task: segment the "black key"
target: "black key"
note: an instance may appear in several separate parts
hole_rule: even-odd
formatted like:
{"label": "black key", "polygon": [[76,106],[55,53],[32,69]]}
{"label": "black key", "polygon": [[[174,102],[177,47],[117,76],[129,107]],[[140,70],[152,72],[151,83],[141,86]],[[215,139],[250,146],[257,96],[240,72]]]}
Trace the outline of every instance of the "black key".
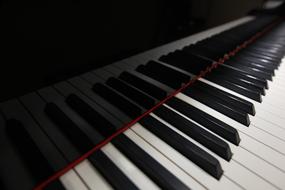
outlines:
{"label": "black key", "polygon": [[[69,107],[65,102],[65,97],[60,94],[59,93],[59,92],[54,89],[50,87],[48,87],[43,89],[42,89],[38,92],[41,94],[42,98],[44,98],[47,103],[51,102],[55,104],[66,116],[66,117],[70,119],[70,121],[74,123],[76,127],[77,127],[91,139],[93,144],[97,144],[103,140],[102,136],[96,132],[92,126],[79,116],[78,115],[78,114],[71,109]],[[59,129],[61,128],[56,127]]]}
{"label": "black key", "polygon": [[111,103],[120,109],[125,113],[132,118],[135,118],[141,115],[142,114],[142,110],[130,102],[126,99],[115,92],[104,85],[99,83],[97,83],[93,86],[92,90],[97,94]]}
{"label": "black key", "polygon": [[213,70],[211,74],[213,74],[217,76],[221,76],[227,79],[228,80],[235,82],[236,84],[240,84],[245,86],[243,87],[247,87],[251,89],[256,89],[264,93],[265,88],[267,83],[266,82],[264,79],[263,81],[261,80],[256,78],[249,75],[247,75],[242,72],[237,71],[226,67],[224,67],[223,66]]}
{"label": "black key", "polygon": [[237,121],[247,126],[250,124],[249,117],[246,113],[237,111],[228,105],[227,105],[218,99],[216,97],[216,99],[207,94],[200,91],[196,89],[192,88],[186,88],[183,93],[202,103],[207,105],[212,108]]}
{"label": "black key", "polygon": [[197,87],[202,91],[216,97],[216,98],[220,98],[223,101],[228,102],[226,103],[235,106],[237,109],[242,110],[252,115],[255,115],[255,110],[254,105],[250,102],[238,97],[226,92],[212,86],[200,81],[196,81],[194,85],[195,86]]}
{"label": "black key", "polygon": [[[183,189],[187,189],[187,187],[182,183],[174,176],[148,155],[141,149],[131,141],[124,136],[122,140],[122,138],[123,134],[119,136],[118,136],[114,139],[111,142],[121,151],[143,171],[150,177],[160,186],[167,189],[174,189],[175,187],[176,186]],[[97,131],[103,135],[107,133],[108,132],[103,131],[104,128],[106,131],[110,131],[110,129],[106,129],[106,127],[110,126],[110,125],[107,120],[102,121],[99,125],[94,125],[94,127],[99,130]],[[170,182],[173,184],[168,184],[168,182]],[[111,130],[114,128],[112,126]],[[124,144],[127,143],[127,145]]]}
{"label": "black key", "polygon": [[147,109],[148,109],[152,108],[155,104],[155,100],[140,91],[129,85],[115,78],[111,77],[106,82],[107,86],[108,85],[122,94],[136,102],[143,107]]}
{"label": "black key", "polygon": [[[180,51],[177,51],[171,54],[170,54],[165,57],[161,57],[161,60],[163,60],[167,63],[171,65],[173,65],[184,70],[197,75],[198,74],[203,70],[205,72],[206,68],[212,65],[212,62],[208,60],[194,56],[190,54],[189,53],[189,57],[184,53]],[[237,71],[233,72],[233,70],[225,67],[219,67],[219,68],[212,71],[211,75],[216,75],[214,76],[220,78],[223,80],[228,80],[249,89],[258,91],[264,94],[265,93],[264,88],[264,86],[260,86],[259,84],[253,83],[253,79],[245,76],[235,74],[234,76],[233,73],[237,73]]]}
{"label": "black key", "polygon": [[129,179],[105,154],[101,151],[96,151],[88,158],[90,161],[98,170],[107,180],[112,186],[115,189],[138,189],[133,183],[133,182],[129,180]]}
{"label": "black key", "polygon": [[279,53],[281,52],[277,52],[279,51],[275,49],[269,50],[266,52],[262,49],[248,49],[247,47],[246,52],[241,52],[240,56],[246,56],[255,58],[259,58],[271,61],[272,65],[271,63],[270,66],[277,68],[280,61],[280,56],[284,55]]}
{"label": "black key", "polygon": [[55,172],[53,168],[49,163],[38,147],[30,136],[21,122],[15,119],[10,119],[6,121],[7,129],[7,133],[13,142],[20,154],[20,155],[29,169],[34,178],[39,182],[40,182],[46,179],[50,176]]}
{"label": "black key", "polygon": [[253,83],[249,81],[243,79],[239,77],[234,76],[229,74],[225,74],[217,72],[214,69],[214,71],[208,74],[205,78],[206,78],[210,79],[215,78],[219,80],[226,81],[232,83],[236,85],[238,85],[245,89],[255,92],[259,93],[260,94],[265,95],[265,89],[264,87]]}
{"label": "black key", "polygon": [[208,173],[217,179],[221,177],[223,172],[220,164],[218,160],[199,147],[178,134],[173,130],[163,124],[154,118],[150,116],[148,116],[139,121],[143,126],[156,135],[164,141],[182,154],[190,160],[196,164]]}
{"label": "black key", "polygon": [[261,94],[257,92],[247,89],[241,86],[218,78],[209,76],[210,75],[206,75],[205,78],[224,87],[236,92],[249,98],[254,100],[258,102],[261,102]]}
{"label": "black key", "polygon": [[[50,139],[58,148],[62,153],[68,162],[72,162],[76,159],[81,155],[79,151],[77,149],[69,140],[63,132],[58,127],[53,121],[51,121],[44,111],[47,102],[35,92],[34,92],[21,97],[20,96],[20,101],[31,114],[40,126],[41,128],[46,134]],[[56,101],[56,97],[50,97],[55,101]],[[43,90],[42,88],[41,93]],[[43,95],[43,93],[40,94]]]}
{"label": "black key", "polygon": [[271,63],[267,62],[261,62],[259,58],[248,57],[246,56],[240,55],[240,57],[234,57],[233,61],[234,60],[236,60],[236,63],[242,65],[249,66],[247,67],[255,68],[260,70],[271,74],[274,75],[274,71],[276,68]]}
{"label": "black key", "polygon": [[[96,128],[103,136],[107,137],[111,135],[115,132],[116,132],[116,128],[112,125],[103,117],[97,112],[89,105],[84,101],[74,94],[70,94],[66,99],[66,103],[74,110],[83,118],[87,121],[92,125],[98,127]],[[99,127],[102,126],[103,126],[103,128]]]}
{"label": "black key", "polygon": [[46,107],[45,108],[45,113],[49,116],[51,120],[55,122],[59,128],[63,131],[70,140],[77,148],[81,153],[85,153],[92,149],[93,147],[93,143],[89,140],[87,135],[80,130],[76,125],[56,104],[52,103],[47,103]]}
{"label": "black key", "polygon": [[242,65],[246,65],[253,68],[260,69],[260,70],[271,74],[274,75],[274,69],[275,71],[276,67],[274,67],[272,63],[274,61],[270,61],[263,59],[262,59],[240,55],[240,57],[235,57],[234,61],[235,60],[237,60],[237,63]]}
{"label": "black key", "polygon": [[174,52],[169,54],[165,56],[162,56],[159,60],[166,63],[174,66],[184,70],[186,71],[197,75],[202,71],[206,70],[207,67],[211,66],[213,62],[191,54],[188,54],[182,51],[176,51]]}
{"label": "black key", "polygon": [[155,160],[143,150],[139,147],[132,141],[129,139],[123,134],[121,134],[111,141],[120,151],[124,154],[139,168],[148,176],[158,185],[163,189],[189,189],[188,187],[179,180],[171,173]]}
{"label": "black key", "polygon": [[[110,113],[116,118],[124,123],[128,123],[131,119],[130,117],[123,113],[115,106],[103,98],[99,95],[96,94],[92,89],[92,85],[83,80],[78,77],[76,77],[68,81],[72,84],[64,82],[54,86],[57,89],[67,97],[71,94],[75,94],[77,95],[86,102],[94,107],[96,107],[96,111],[100,109],[99,113],[104,113],[105,111],[106,118],[108,118],[108,120],[111,120],[118,123],[118,121],[111,118],[113,118],[114,117],[107,117],[110,116],[108,112]],[[93,84],[97,83],[96,81],[92,81]],[[114,125],[117,126],[117,124]],[[107,112],[108,109],[109,111]]]}
{"label": "black key", "polygon": [[[107,118],[106,120],[106,115],[102,116],[97,110],[93,108],[85,102],[82,98],[75,94],[71,94],[67,96],[66,101],[69,106],[83,118],[95,128],[98,133],[105,137],[108,137],[116,132],[118,128],[122,127],[123,126],[118,126],[116,127],[114,123],[111,123]],[[115,120],[115,117],[111,119]],[[117,121],[116,124],[118,124]],[[118,123],[121,124],[121,122]],[[109,117],[110,119],[110,114]]]}
{"label": "black key", "polygon": [[191,46],[185,47],[184,46],[183,51],[189,53],[200,56],[205,57],[212,60],[217,60],[222,57],[224,56],[222,55],[226,53],[225,52],[222,54],[217,54],[217,53],[210,50],[202,47],[198,47],[194,45],[189,45]]}
{"label": "black key", "polygon": [[268,49],[267,47],[266,49],[259,46],[253,45],[240,52],[242,56],[243,55],[251,56],[255,57],[262,58],[270,60],[278,61],[280,57],[278,49],[274,48]]}
{"label": "black key", "polygon": [[161,118],[169,123],[189,136],[200,143],[214,152],[223,158],[228,161],[232,158],[232,153],[228,144],[219,138],[200,127],[171,110],[163,106],[162,106],[157,109],[153,112]]}
{"label": "black key", "polygon": [[[52,173],[46,173],[44,178],[43,176],[40,181],[41,175],[31,171],[29,175],[34,176],[34,187],[37,183],[41,182],[54,173],[65,167],[68,163],[59,151],[55,145],[36,122],[33,119],[27,111],[21,104],[18,100],[15,99],[2,103],[1,104],[1,111],[8,121],[12,120],[17,121],[13,123],[17,128],[22,127],[25,132],[17,131],[14,137],[21,140],[15,142],[19,144],[14,146],[22,150],[17,151],[21,154],[17,156],[23,157],[22,163],[24,163],[27,165],[26,170],[31,170],[32,167],[37,167],[42,168],[36,164],[39,164],[45,167],[49,167]],[[23,188],[27,188],[25,182],[22,182],[22,179],[18,179],[17,184],[19,183]],[[23,174],[23,170],[22,172],[20,167],[14,172],[18,174],[13,174],[16,176]],[[43,162],[47,163],[47,166],[43,163],[42,165],[38,158],[41,157],[45,157]],[[34,149],[34,145],[36,147],[35,154],[39,151],[41,155],[35,155],[32,159]],[[55,184],[56,189],[61,189],[61,184],[56,185],[57,181]],[[29,143],[33,143],[32,147],[26,144],[25,145],[25,141]],[[27,150],[30,148],[22,148],[27,146],[31,147],[31,150]],[[9,184],[9,188],[15,186]],[[32,169],[37,172],[38,168]],[[4,168],[12,168],[8,166]],[[13,135],[9,137],[13,138]],[[25,138],[22,141],[21,138]],[[26,179],[30,179],[23,176]],[[12,142],[16,141],[11,140]],[[43,172],[45,172],[43,168]],[[16,163],[17,165],[17,158]],[[9,133],[9,131],[6,132]],[[13,133],[13,131],[10,132]]]}
{"label": "black key", "polygon": [[122,72],[119,77],[119,78],[132,85],[135,86],[146,93],[147,93],[155,98],[159,100],[166,98],[167,94],[167,92],[144,80],[128,72]]}
{"label": "black key", "polygon": [[200,93],[203,96],[199,98],[201,99],[202,97],[205,105],[205,102],[207,102],[207,99],[214,101],[217,104],[215,109],[222,111],[226,112],[228,111],[233,113],[227,113],[229,114],[228,116],[233,118],[237,120],[237,119],[242,121],[242,118],[245,117],[245,121],[248,116],[248,112],[242,107],[243,105],[238,102],[234,101],[226,96],[222,95],[223,96],[217,96],[216,94],[210,93],[203,88],[198,85],[194,84],[191,88],[192,97],[199,96]]}
{"label": "black key", "polygon": [[[188,188],[183,184],[157,162],[148,155],[136,145],[131,141],[124,136],[122,140],[122,138],[123,134],[110,141],[121,151],[132,161],[142,170],[150,177],[160,186],[167,189],[173,189],[175,185],[179,185],[176,187],[179,187],[183,189]],[[108,133],[110,131],[106,131],[105,125],[106,126],[112,125],[106,120],[105,120],[99,124],[94,126],[99,133],[103,135]],[[164,182],[166,181],[173,182],[173,184],[169,184]],[[88,122],[90,118],[86,118]],[[127,143],[127,145],[124,144]]]}
{"label": "black key", "polygon": [[249,75],[250,74],[244,72],[240,70],[234,69],[226,66],[226,65],[222,65],[217,69],[214,71],[220,72],[224,74],[229,74],[227,75],[238,77],[251,82],[258,85],[262,86],[264,88],[268,89],[268,85],[267,81],[263,78],[260,78],[255,76]]}
{"label": "black key", "polygon": [[223,63],[226,65],[228,65],[235,68],[242,70],[242,71],[252,75],[255,76],[269,80],[272,80],[272,74],[264,72],[258,69],[249,67],[248,66],[240,65],[235,61],[230,60]]}
{"label": "black key", "polygon": [[167,85],[175,89],[177,89],[181,87],[181,84],[178,82],[171,79],[171,77],[159,76],[161,75],[157,73],[150,70],[145,67],[147,66],[141,65],[136,68],[136,71],[145,75],[166,85]]}
{"label": "black key", "polygon": [[145,66],[153,71],[155,71],[161,75],[165,75],[165,77],[167,77],[171,76],[172,79],[180,82],[181,83],[186,83],[190,80],[190,76],[187,75],[173,69],[162,64],[158,63],[154,61],[149,61]]}
{"label": "black key", "polygon": [[[57,123],[60,128],[64,130],[67,135],[76,147],[83,153],[85,153],[90,150],[95,146],[86,134],[84,134],[76,124],[67,117],[64,112],[63,112],[53,103],[48,103],[45,110],[48,115]],[[120,188],[125,189],[137,189],[135,185],[118,169],[116,165],[112,163],[113,162],[99,150],[98,150],[89,157],[89,160],[110,183],[116,189]],[[99,122],[95,125],[102,126],[102,122]],[[115,179],[114,174],[118,174]],[[96,113],[95,117],[100,114]],[[103,125],[104,127],[107,125]],[[98,127],[95,128],[98,129]]]}
{"label": "black key", "polygon": [[225,139],[236,145],[238,145],[240,141],[240,138],[237,130],[236,129],[221,121],[199,109],[179,99],[174,97],[166,102],[167,105],[178,111],[184,115],[190,118],[203,126],[213,132]]}
{"label": "black key", "polygon": [[[0,182],[2,182],[2,187],[0,184],[0,189],[5,189],[3,190],[10,189],[33,189],[33,188],[36,184],[37,183],[18,153],[17,148],[16,148],[7,134],[6,123],[5,119],[3,118],[1,112],[0,114],[0,145],[1,149],[0,164]],[[15,179],[17,179],[17,183],[15,183]],[[12,174],[13,176],[10,175]]]}
{"label": "black key", "polygon": [[168,67],[164,66],[160,64],[153,66],[153,64],[149,64],[147,65],[141,65],[136,68],[136,71],[156,80],[173,88],[176,89],[180,88],[182,84],[188,82],[190,79],[190,77],[180,72],[174,70]]}
{"label": "black key", "polygon": [[[230,131],[233,133],[231,134],[226,134],[225,135],[226,131],[222,132],[219,130],[218,129],[220,128],[214,128],[218,130],[215,132],[221,132],[218,134],[224,134],[223,137],[225,137],[227,139],[231,139],[232,142],[236,144],[238,144],[240,140],[239,139],[237,132],[234,128],[233,130],[235,131]],[[204,83],[201,82],[197,82],[202,84]],[[229,125],[228,128],[231,128]],[[210,125],[209,128],[211,128]]]}

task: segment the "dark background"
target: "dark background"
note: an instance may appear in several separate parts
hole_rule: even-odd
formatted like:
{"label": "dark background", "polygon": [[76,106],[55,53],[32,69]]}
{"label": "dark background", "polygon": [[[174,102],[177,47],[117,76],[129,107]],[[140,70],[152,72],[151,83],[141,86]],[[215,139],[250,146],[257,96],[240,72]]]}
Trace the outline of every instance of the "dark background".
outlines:
{"label": "dark background", "polygon": [[264,0],[140,0],[106,0],[96,1],[68,0],[64,1],[56,0],[40,0],[30,1],[0,0],[0,48],[1,52],[0,57],[0,101],[9,98],[18,96],[41,87],[72,76],[113,62],[151,48],[186,36],[246,15],[250,10],[261,7]]}

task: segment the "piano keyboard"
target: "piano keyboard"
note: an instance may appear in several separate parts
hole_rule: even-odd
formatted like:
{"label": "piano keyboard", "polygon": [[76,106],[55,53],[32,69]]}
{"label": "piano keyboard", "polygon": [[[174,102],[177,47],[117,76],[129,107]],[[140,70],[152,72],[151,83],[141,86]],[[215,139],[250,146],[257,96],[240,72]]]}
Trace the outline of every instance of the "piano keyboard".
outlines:
{"label": "piano keyboard", "polygon": [[[110,65],[55,84],[15,99],[0,103],[0,144],[1,148],[0,167],[0,189],[60,189],[77,190],[110,189],[232,189],[285,189],[285,114],[285,105],[282,96],[285,92],[285,69],[283,57],[285,53],[285,23],[272,17],[246,17],[226,24],[151,50]],[[88,152],[106,139],[112,135],[115,137],[95,151]],[[122,127],[134,119],[138,121],[123,132]],[[213,63],[220,65],[205,75],[201,72],[213,67]],[[75,163],[81,157],[79,162],[66,171],[70,163]],[[185,84],[194,79],[198,79],[189,86]],[[117,130],[122,130],[121,135],[113,135]],[[81,156],[89,152],[88,156],[83,161]],[[222,65],[220,57],[226,59]],[[236,48],[240,51],[230,52]]]}

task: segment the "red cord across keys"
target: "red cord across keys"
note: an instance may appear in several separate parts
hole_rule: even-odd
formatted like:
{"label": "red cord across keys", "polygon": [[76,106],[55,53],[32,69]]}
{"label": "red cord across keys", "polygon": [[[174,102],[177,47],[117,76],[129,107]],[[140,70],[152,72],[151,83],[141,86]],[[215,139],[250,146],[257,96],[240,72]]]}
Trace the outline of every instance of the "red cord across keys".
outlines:
{"label": "red cord across keys", "polygon": [[97,150],[101,148],[108,143],[114,138],[122,133],[128,129],[136,123],[141,119],[146,116],[152,112],[157,108],[163,104],[168,100],[176,95],[191,85],[196,81],[203,77],[208,73],[210,73],[213,69],[217,68],[220,64],[222,64],[226,61],[232,57],[241,50],[245,48],[252,43],[272,29],[272,28],[283,20],[283,18],[278,18],[272,23],[264,29],[261,31],[257,33],[248,40],[247,40],[238,46],[233,50],[224,55],[224,57],[220,59],[209,67],[208,66],[205,70],[201,71],[199,75],[198,75],[180,88],[176,90],[169,95],[153,107],[147,111],[145,112],[140,116],[130,122],[125,124],[122,128],[112,135],[97,145],[89,151],[73,162],[44,181],[35,187],[34,190],[39,190],[43,189],[50,183],[56,180],[67,172],[86,159]]}

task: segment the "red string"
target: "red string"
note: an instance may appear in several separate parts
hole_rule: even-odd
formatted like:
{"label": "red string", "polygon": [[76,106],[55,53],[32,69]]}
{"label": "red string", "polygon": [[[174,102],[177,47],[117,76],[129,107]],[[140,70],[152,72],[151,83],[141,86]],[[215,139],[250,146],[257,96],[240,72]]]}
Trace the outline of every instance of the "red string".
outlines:
{"label": "red string", "polygon": [[260,37],[269,31],[274,26],[280,22],[281,22],[281,18],[280,18],[268,26],[263,30],[262,31],[257,33],[252,37],[248,40],[244,42],[240,45],[230,52],[224,55],[224,57],[219,59],[218,62],[214,62],[210,67],[208,67],[198,75],[187,83],[177,90],[176,90],[169,95],[164,99],[154,106],[154,107],[147,111],[137,118],[126,124],[112,135],[97,145],[89,151],[74,161],[69,164],[64,168],[57,172],[41,183],[34,188],[34,190],[41,190],[45,188],[48,184],[58,179],[59,178],[71,169],[86,159],[97,150],[101,148],[108,143],[117,136],[124,132],[141,119],[149,114],[166,102],[168,100],[176,95],[191,85],[196,81],[203,77],[208,73],[209,73],[214,69],[218,67],[218,65],[222,64],[231,57],[255,41]]}

